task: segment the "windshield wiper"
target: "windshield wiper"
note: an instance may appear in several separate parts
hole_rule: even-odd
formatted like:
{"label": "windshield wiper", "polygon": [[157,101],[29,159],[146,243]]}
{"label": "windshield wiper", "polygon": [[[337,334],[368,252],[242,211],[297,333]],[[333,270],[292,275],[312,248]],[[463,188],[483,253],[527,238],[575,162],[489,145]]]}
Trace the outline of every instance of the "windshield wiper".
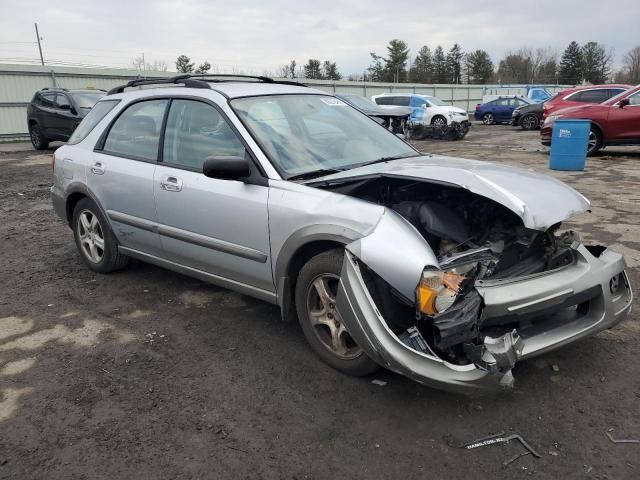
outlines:
{"label": "windshield wiper", "polygon": [[381,163],[389,161],[407,158],[415,157],[421,155],[418,153],[414,154],[404,155],[400,155],[383,157],[367,162],[356,165],[359,167],[362,166],[373,165],[371,164]]}
{"label": "windshield wiper", "polygon": [[320,169],[306,172],[287,177],[287,180],[299,180],[310,179],[336,173],[343,171],[343,169],[333,168],[328,168],[324,169]]}

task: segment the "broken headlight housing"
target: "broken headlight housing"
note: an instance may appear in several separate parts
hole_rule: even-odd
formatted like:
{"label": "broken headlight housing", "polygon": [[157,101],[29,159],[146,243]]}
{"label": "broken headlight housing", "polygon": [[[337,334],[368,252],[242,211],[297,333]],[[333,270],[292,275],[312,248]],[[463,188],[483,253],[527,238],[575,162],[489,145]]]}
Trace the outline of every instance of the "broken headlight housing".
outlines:
{"label": "broken headlight housing", "polygon": [[421,313],[432,316],[445,311],[454,303],[457,297],[461,292],[463,285],[469,278],[468,274],[476,267],[476,262],[458,266],[448,270],[430,269],[428,268],[424,270],[419,284],[416,289],[416,301],[418,309]]}

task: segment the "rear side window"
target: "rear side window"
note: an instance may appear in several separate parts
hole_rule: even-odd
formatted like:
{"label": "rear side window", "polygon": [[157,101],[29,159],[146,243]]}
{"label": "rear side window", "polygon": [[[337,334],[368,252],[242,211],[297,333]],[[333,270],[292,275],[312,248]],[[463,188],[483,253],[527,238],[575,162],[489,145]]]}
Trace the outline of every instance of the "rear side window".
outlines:
{"label": "rear side window", "polygon": [[56,94],[54,93],[46,93],[41,95],[41,106],[49,108],[55,108],[56,104],[55,100]]}
{"label": "rear side window", "polygon": [[393,102],[392,104],[396,106],[409,106],[410,102],[410,97],[408,96],[399,96],[397,97],[393,97]]}
{"label": "rear side window", "polygon": [[578,102],[589,103],[599,103],[604,101],[609,98],[608,89],[598,89],[596,90],[589,90],[577,93],[572,98],[571,96],[570,100]]}
{"label": "rear side window", "polygon": [[111,154],[143,160],[156,161],[158,156],[158,150],[161,126],[168,100],[162,99],[137,102],[126,108],[113,124],[106,138],[103,150]]}
{"label": "rear side window", "polygon": [[84,118],[75,130],[67,143],[70,144],[76,144],[84,140],[99,122],[119,103],[119,100],[107,100],[98,103],[93,108]]}
{"label": "rear side window", "polygon": [[375,98],[375,102],[379,105],[394,105],[393,101],[394,97],[386,96],[381,97]]}
{"label": "rear side window", "polygon": [[[171,105],[166,127],[163,155],[163,162],[169,164],[201,171],[206,158],[212,156],[244,156],[244,147],[220,113],[212,106],[202,102],[186,100],[174,100]],[[263,114],[278,117],[279,112],[274,109]]]}

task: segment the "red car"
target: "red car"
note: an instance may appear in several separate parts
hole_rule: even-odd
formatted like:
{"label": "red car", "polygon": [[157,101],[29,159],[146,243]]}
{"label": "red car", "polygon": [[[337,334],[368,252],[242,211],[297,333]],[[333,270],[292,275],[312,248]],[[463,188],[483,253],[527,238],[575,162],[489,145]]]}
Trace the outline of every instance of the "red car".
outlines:
{"label": "red car", "polygon": [[587,104],[592,104],[601,103],[616,96],[632,87],[632,85],[618,84],[606,84],[604,85],[596,85],[577,87],[558,92],[555,96],[546,101],[543,105],[543,120],[549,115],[560,109]]}
{"label": "red car", "polygon": [[640,144],[640,84],[601,104],[591,104],[557,110],[546,118],[541,130],[541,138],[542,144],[547,146],[551,145],[552,131],[554,121],[560,118],[565,119],[588,119],[592,121],[588,147],[588,155],[592,155],[608,145],[633,145]]}

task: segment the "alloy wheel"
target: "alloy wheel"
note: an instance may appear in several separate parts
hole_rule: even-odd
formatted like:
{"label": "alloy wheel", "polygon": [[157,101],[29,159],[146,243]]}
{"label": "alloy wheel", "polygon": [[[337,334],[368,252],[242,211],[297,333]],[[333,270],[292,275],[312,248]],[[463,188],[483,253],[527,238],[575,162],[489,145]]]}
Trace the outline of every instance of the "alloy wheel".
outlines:
{"label": "alloy wheel", "polygon": [[495,119],[494,118],[493,114],[489,113],[486,113],[483,117],[483,124],[487,125],[491,125],[493,124]]}
{"label": "alloy wheel", "polygon": [[593,131],[590,131],[588,139],[588,152],[592,152],[596,147],[598,142],[598,139],[596,135]]}
{"label": "alloy wheel", "polygon": [[332,354],[341,359],[348,360],[360,356],[363,352],[347,331],[336,307],[336,298],[340,277],[333,274],[323,274],[318,276],[309,284],[306,297],[307,315],[315,334],[320,341]]}
{"label": "alloy wheel", "polygon": [[30,134],[31,141],[33,146],[37,149],[39,148],[41,143],[41,139],[37,129],[33,128],[32,127]]}
{"label": "alloy wheel", "polygon": [[104,252],[105,244],[103,231],[97,216],[89,210],[83,210],[78,217],[77,230],[83,252],[88,259],[94,263],[100,263],[104,256]]}
{"label": "alloy wheel", "polygon": [[528,115],[522,120],[522,124],[525,129],[530,130],[531,130],[537,127],[538,122],[536,118],[532,115]]}

